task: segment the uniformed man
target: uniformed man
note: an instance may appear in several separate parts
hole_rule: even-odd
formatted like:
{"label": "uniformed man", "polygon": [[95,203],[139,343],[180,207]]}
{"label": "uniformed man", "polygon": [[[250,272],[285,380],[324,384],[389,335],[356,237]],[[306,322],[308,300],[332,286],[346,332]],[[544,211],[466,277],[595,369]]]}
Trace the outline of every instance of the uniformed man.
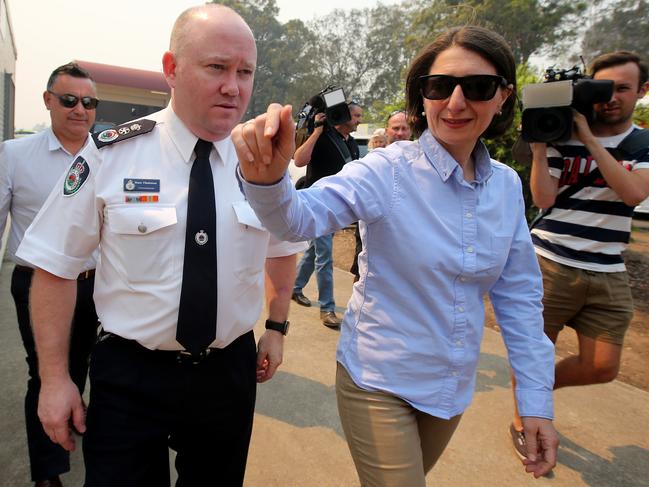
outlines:
{"label": "uniformed man", "polygon": [[[36,487],[62,486],[59,475],[70,470],[69,453],[51,440],[44,431],[37,413],[38,398],[40,387],[37,358],[29,315],[29,291],[34,270],[32,265],[16,256],[16,251],[26,231],[54,187],[76,157],[86,145],[91,144],[89,129],[93,125],[98,102],[94,83],[89,73],[74,63],[68,63],[55,69],[49,77],[43,99],[51,119],[51,127],[33,136],[7,141],[0,145],[0,236],[5,227],[7,215],[11,213],[11,221],[7,257],[15,263],[11,283],[11,292],[15,303],[19,329],[26,353],[29,377],[25,399],[25,418],[31,475]],[[86,261],[80,263],[76,286],[77,298],[72,323],[69,364],[70,378],[82,393],[86,382],[89,355],[96,338],[98,323],[92,296],[97,251],[91,253]]]}
{"label": "uniformed man", "polygon": [[[94,143],[78,157],[33,224],[19,251],[20,257],[40,268],[35,275],[31,301],[42,383],[39,414],[49,437],[70,451],[74,446],[69,422],[85,434],[83,443],[87,487],[169,485],[168,447],[175,449],[179,485],[242,485],[254,412],[256,383],[270,379],[280,363],[295,266],[294,253],[305,246],[272,242],[240,192],[235,173],[237,158],[228,134],[244,114],[251,95],[257,48],[251,31],[242,18],[228,7],[210,4],[185,10],[174,24],[169,51],[163,55],[163,71],[172,91],[171,106],[147,118],[101,132]],[[70,380],[66,364],[69,324],[75,288],[69,286],[89,254],[100,243],[102,251],[96,279],[95,301],[102,328],[90,366],[91,392],[85,421],[78,389]],[[256,347],[252,330],[262,306],[265,267],[268,313],[267,330]]]}

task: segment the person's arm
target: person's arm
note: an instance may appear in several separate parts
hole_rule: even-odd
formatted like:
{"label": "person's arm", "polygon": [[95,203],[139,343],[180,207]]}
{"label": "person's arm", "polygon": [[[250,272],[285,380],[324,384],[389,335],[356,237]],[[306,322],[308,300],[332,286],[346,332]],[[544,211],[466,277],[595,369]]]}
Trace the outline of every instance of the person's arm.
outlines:
{"label": "person's arm", "polygon": [[8,214],[11,206],[12,194],[12,184],[9,172],[9,162],[4,143],[0,143],[0,240],[1,240],[6,224]]}
{"label": "person's arm", "polygon": [[620,164],[601,144],[593,134],[586,119],[581,113],[574,111],[575,133],[576,137],[582,142],[596,162],[599,169],[608,185],[620,198],[627,206],[635,206],[641,202],[649,196],[649,169],[640,169],[636,171],[629,171]]}
{"label": "person's arm", "polygon": [[515,187],[518,201],[508,205],[517,209],[511,217],[516,224],[504,268],[489,293],[507,350],[510,363],[516,378],[516,398],[523,424],[528,447],[528,459],[523,462],[527,471],[538,477],[548,472],[555,466],[558,443],[558,436],[552,423],[553,414],[554,346],[543,332],[542,301],[543,291],[541,274],[524,215],[524,205],[519,178],[511,179],[511,190]]}
{"label": "person's arm", "polygon": [[38,407],[38,414],[46,433],[54,443],[58,443],[68,451],[75,450],[75,442],[70,432],[70,421],[79,432],[85,432],[85,420],[83,407],[79,390],[70,377],[68,364],[71,324],[76,301],[76,281],[59,277],[37,268],[34,274],[30,294],[31,317],[39,364],[39,373],[41,384]]}
{"label": "person's arm", "polygon": [[[268,319],[272,321],[283,322],[287,320],[291,297],[296,271],[296,254],[286,256],[267,258],[265,266],[265,289]],[[267,381],[272,378],[283,358],[283,345],[284,337],[281,332],[273,330],[267,330],[259,339],[257,357],[257,381],[261,383]]]}
{"label": "person's arm", "polygon": [[[302,167],[308,164],[312,157],[313,150],[317,141],[322,134],[324,129],[323,125],[316,127],[312,133],[307,139],[295,152],[293,157],[296,167]],[[322,113],[320,113],[315,116],[315,122],[323,122],[326,116]]]}
{"label": "person's arm", "polygon": [[547,145],[544,143],[532,143],[531,146],[533,157],[530,178],[530,186],[534,204],[538,208],[544,209],[550,207],[554,204],[558,191],[558,179],[551,175],[549,169],[547,153]]}

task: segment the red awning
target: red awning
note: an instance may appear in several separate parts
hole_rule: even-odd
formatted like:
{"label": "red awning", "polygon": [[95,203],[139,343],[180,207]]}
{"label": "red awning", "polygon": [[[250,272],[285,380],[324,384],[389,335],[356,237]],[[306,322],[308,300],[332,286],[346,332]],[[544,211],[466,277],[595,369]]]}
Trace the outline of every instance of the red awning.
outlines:
{"label": "red awning", "polygon": [[143,89],[168,93],[170,93],[170,89],[162,73],[158,72],[103,64],[84,61],[74,61],[81,67],[85,69],[89,72],[96,83]]}

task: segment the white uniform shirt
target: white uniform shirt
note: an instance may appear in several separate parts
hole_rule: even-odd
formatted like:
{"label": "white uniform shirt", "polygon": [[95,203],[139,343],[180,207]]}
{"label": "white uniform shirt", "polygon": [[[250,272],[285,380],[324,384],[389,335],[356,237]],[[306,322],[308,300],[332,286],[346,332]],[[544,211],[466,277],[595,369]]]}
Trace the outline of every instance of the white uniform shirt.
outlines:
{"label": "white uniform shirt", "polygon": [[[104,329],[125,338],[136,340],[149,349],[179,350],[183,348],[175,339],[183,271],[188,185],[197,139],[169,107],[148,117],[158,122],[152,132],[99,149],[92,143],[81,154],[89,166],[89,177],[75,194],[64,197],[63,185],[50,195],[42,211],[28,231],[18,251],[20,258],[63,278],[75,277],[87,256],[101,241],[101,257],[95,280],[95,302],[98,315]],[[216,339],[211,346],[222,348],[253,328],[261,310],[264,290],[264,266],[266,258],[293,254],[303,249],[305,245],[270,241],[270,235],[262,226],[243,196],[236,179],[236,153],[229,137],[215,143],[210,159],[215,189],[217,224],[218,307]],[[146,180],[160,189],[147,192],[126,191],[138,185],[138,180]],[[132,202],[135,196],[146,201]]]}
{"label": "white uniform shirt", "polygon": [[[0,237],[5,228],[8,214],[11,214],[11,225],[7,249],[7,257],[20,265],[29,266],[27,262],[14,256],[26,231],[43,205],[47,197],[69,168],[76,155],[70,154],[61,144],[51,129],[49,128],[40,133],[19,139],[10,140],[0,143]],[[79,270],[83,271],[95,268],[98,251],[95,251],[91,258]],[[89,135],[83,147],[91,142]]]}

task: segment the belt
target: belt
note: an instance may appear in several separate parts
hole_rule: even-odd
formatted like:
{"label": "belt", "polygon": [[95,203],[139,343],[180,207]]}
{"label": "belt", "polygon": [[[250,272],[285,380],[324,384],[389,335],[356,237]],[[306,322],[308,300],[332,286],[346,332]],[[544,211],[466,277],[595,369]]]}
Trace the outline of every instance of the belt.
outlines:
{"label": "belt", "polygon": [[[82,272],[78,275],[77,280],[80,281],[86,280],[95,276],[95,269],[91,269]],[[16,264],[15,269],[21,272],[26,273],[32,274],[34,271],[34,269],[30,267]]]}
{"label": "belt", "polygon": [[215,348],[208,348],[197,354],[192,354],[185,350],[152,350],[145,347],[135,340],[127,339],[113,333],[107,332],[102,329],[99,334],[98,338],[98,342],[110,339],[117,341],[122,344],[141,353],[144,353],[154,358],[165,360],[172,360],[182,365],[198,365],[204,362],[211,354],[216,355],[225,349]]}

